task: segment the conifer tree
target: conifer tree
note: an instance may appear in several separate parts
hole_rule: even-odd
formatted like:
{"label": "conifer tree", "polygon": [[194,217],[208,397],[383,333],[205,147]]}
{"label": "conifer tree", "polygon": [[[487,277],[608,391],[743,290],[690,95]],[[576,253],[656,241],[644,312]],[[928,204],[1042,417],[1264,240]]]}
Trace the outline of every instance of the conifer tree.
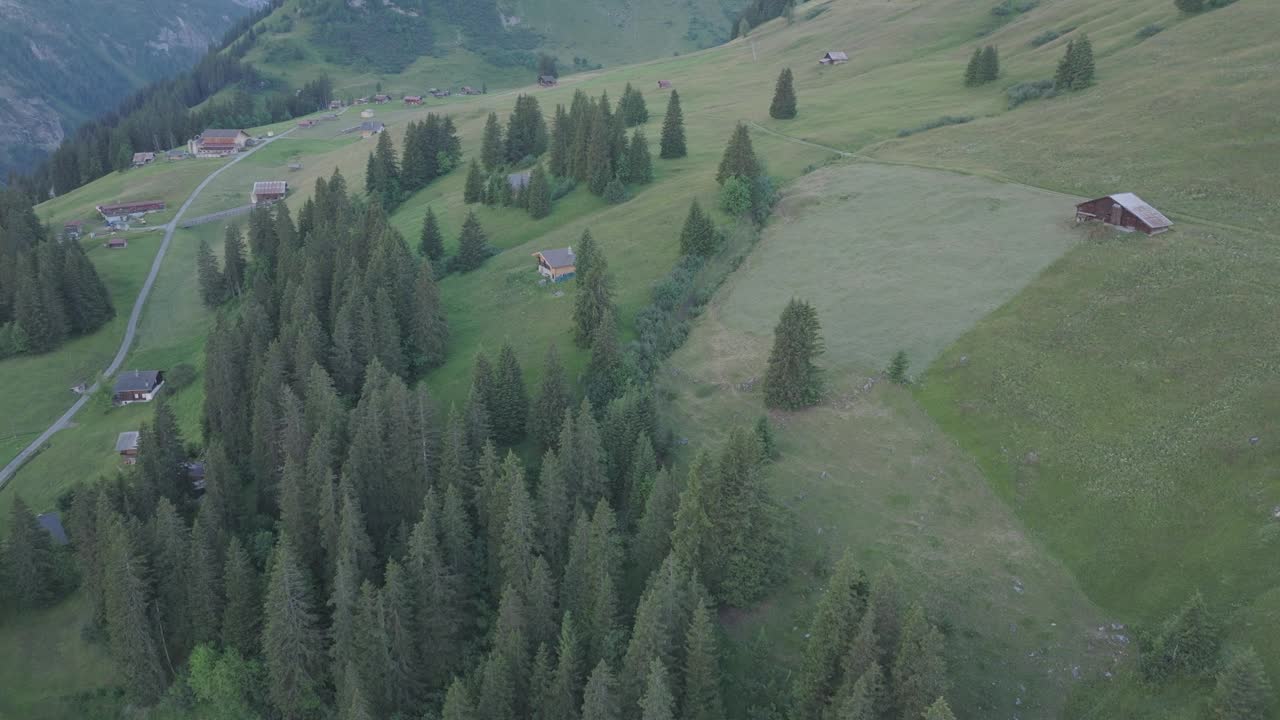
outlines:
{"label": "conifer tree", "polygon": [[555,345],[551,344],[548,348],[544,364],[542,383],[529,415],[529,429],[542,449],[558,449],[558,438],[566,410],[570,408],[571,400],[568,382]]}
{"label": "conifer tree", "polygon": [[466,687],[461,679],[455,678],[447,692],[441,714],[441,720],[478,720],[478,716]]}
{"label": "conifer tree", "polygon": [[770,116],[775,119],[792,119],[796,117],[797,111],[793,75],[790,68],[784,68],[781,72],[777,81],[773,98],[770,108]]}
{"label": "conifer tree", "polygon": [[724,184],[729,178],[737,177],[748,183],[753,183],[760,172],[760,167],[754,151],[747,126],[740,122],[736,127],[727,145],[719,167],[716,179],[718,183]]}
{"label": "conifer tree", "polygon": [[668,105],[663,125],[660,146],[660,158],[665,159],[672,159],[685,157],[687,152],[683,118],[678,92],[673,89],[669,98]]}
{"label": "conifer tree", "polygon": [[530,643],[542,646],[549,642],[554,642],[557,632],[556,614],[557,594],[554,580],[551,569],[545,557],[540,554],[535,556],[529,576],[528,584],[524,594],[524,602],[528,618],[528,632]]}
{"label": "conifer tree", "polygon": [[646,123],[649,117],[643,94],[633,88],[631,84],[627,83],[619,103],[618,112],[624,121],[626,127],[632,127]]}
{"label": "conifer tree", "polygon": [[704,450],[696,454],[690,465],[685,486],[681,494],[671,536],[672,554],[688,567],[697,571],[701,580],[709,585],[718,583],[723,574],[722,548],[714,534],[714,529],[708,510],[716,501],[715,493],[716,483],[714,462],[708,452]]}
{"label": "conifer tree", "polygon": [[645,692],[639,703],[641,711],[641,720],[674,720],[674,700],[667,679],[667,672],[661,661],[654,659],[650,664],[649,670],[647,675]]}
{"label": "conifer tree", "polygon": [[521,369],[513,347],[505,342],[499,355],[497,367],[493,370],[493,392],[486,400],[486,404],[490,411],[490,418],[495,440],[500,444],[509,446],[516,445],[524,439],[528,421],[529,401]]}
{"label": "conifer tree", "polygon": [[190,589],[187,569],[189,545],[188,529],[172,504],[165,498],[160,498],[150,524],[151,564],[155,594],[153,615],[158,623],[158,631],[171,657],[183,657],[192,647],[190,621],[186,605],[187,595]]}
{"label": "conifer tree", "polygon": [[411,369],[415,375],[420,375],[442,364],[445,358],[449,334],[448,324],[442,307],[439,291],[430,262],[424,260],[419,266],[413,294],[413,303],[408,335],[408,351]]}
{"label": "conifer tree", "polygon": [[552,176],[559,177],[568,177],[571,173],[572,158],[573,128],[572,122],[563,105],[557,104],[550,137],[550,148],[549,169]]}
{"label": "conifer tree", "polygon": [[595,667],[589,677],[584,690],[581,720],[616,720],[620,717],[614,678],[606,660],[601,660]]}
{"label": "conifer tree", "polygon": [[686,566],[674,557],[668,557],[660,568],[650,579],[637,607],[632,633],[623,662],[619,696],[623,707],[634,707],[643,695],[647,670],[654,659],[666,666],[679,667],[682,662],[692,610],[700,600],[701,591],[692,580]]}
{"label": "conifer tree", "polygon": [[598,423],[595,419],[590,401],[584,398],[572,422],[565,421],[560,440],[560,456],[564,469],[571,502],[581,505],[584,509],[594,507],[598,500],[607,496],[608,484],[606,457],[602,444]]}
{"label": "conifer tree", "polygon": [[207,308],[215,308],[225,300],[225,287],[223,275],[216,258],[205,239],[201,239],[198,247],[197,262],[197,272],[200,291],[202,301]]}
{"label": "conifer tree", "polygon": [[615,174],[605,187],[602,197],[608,204],[619,204],[626,201],[629,196],[625,185],[619,175]]}
{"label": "conifer tree", "polygon": [[1063,55],[1058,64],[1055,75],[1055,87],[1060,91],[1066,91],[1072,89],[1072,81],[1074,77],[1074,71],[1073,64],[1076,56],[1075,47],[1075,40],[1073,39],[1068,41]]}
{"label": "conifer tree", "polygon": [[[825,591],[817,605],[808,635],[809,639],[802,664],[793,689],[793,694],[799,718],[820,718],[822,711],[836,691],[841,660],[845,655],[854,625],[866,608],[868,589],[865,577],[855,564],[851,554],[846,554],[837,565]],[[903,717],[917,717],[918,714]]]}
{"label": "conifer tree", "polygon": [[1172,616],[1165,622],[1147,648],[1143,646],[1139,665],[1145,677],[1153,681],[1166,679],[1177,674],[1197,675],[1210,670],[1218,657],[1220,638],[1216,622],[1206,606],[1202,595],[1198,591]]}
{"label": "conifer tree", "polygon": [[999,60],[998,51],[995,46],[989,45],[982,50],[979,73],[979,78],[981,83],[987,83],[995,81],[999,75]]}
{"label": "conifer tree", "polygon": [[505,160],[505,152],[501,127],[496,112],[491,112],[487,118],[482,138],[480,159],[485,171],[492,172],[503,165]]}
{"label": "conifer tree", "polygon": [[647,141],[642,129],[636,128],[627,147],[625,167],[626,175],[622,178],[625,183],[641,185],[650,183],[654,180],[652,161]]}
{"label": "conifer tree", "polygon": [[157,700],[163,692],[168,681],[163,646],[156,636],[146,584],[148,569],[146,562],[136,548],[125,519],[117,517],[107,523],[107,551],[105,572],[105,613],[111,653],[129,696],[145,705]]}
{"label": "conifer tree", "polygon": [[1204,0],[1175,0],[1174,4],[1182,13],[1193,14],[1204,11]]}
{"label": "conifer tree", "polygon": [[551,198],[550,189],[546,173],[541,164],[535,166],[531,173],[528,184],[522,194],[522,199],[532,219],[541,219],[547,217],[551,211]]}
{"label": "conifer tree", "polygon": [[421,234],[419,248],[422,255],[432,261],[439,261],[444,256],[443,237],[436,216],[432,208],[428,207],[425,214],[423,228]]}
{"label": "conifer tree", "polygon": [[228,227],[224,235],[223,272],[224,287],[226,293],[238,297],[245,288],[246,261],[244,255],[244,241],[238,225],[233,225]]}
{"label": "conifer tree", "polygon": [[384,132],[378,134],[377,144],[369,162],[366,178],[366,190],[370,197],[380,200],[384,209],[396,208],[401,199],[400,167],[389,133]]}
{"label": "conifer tree", "polygon": [[416,709],[423,691],[421,667],[416,635],[418,626],[413,599],[413,588],[405,570],[395,559],[387,561],[384,583],[380,596],[382,607],[382,635],[385,645],[382,655],[386,662],[384,680],[390,713],[407,715]]}
{"label": "conifer tree", "polygon": [[964,75],[964,84],[969,87],[973,87],[982,84],[982,49],[975,47],[966,68]]}
{"label": "conifer tree", "polygon": [[1074,46],[1074,57],[1071,61],[1071,73],[1072,77],[1070,86],[1072,90],[1087,88],[1094,83],[1095,71],[1095,65],[1092,45],[1087,34],[1082,34]]}
{"label": "conifer tree", "polygon": [[586,394],[593,407],[604,407],[623,392],[626,382],[626,370],[622,353],[617,340],[617,330],[611,311],[607,310],[595,328],[591,345],[591,353],[586,372]]}
{"label": "conifer tree", "polygon": [[611,116],[607,104],[597,103],[591,121],[587,154],[586,180],[589,191],[598,196],[602,196],[610,180],[614,177],[613,158],[610,145],[610,130]]}
{"label": "conifer tree", "polygon": [[324,679],[323,669],[324,641],[314,609],[311,580],[297,559],[287,538],[281,537],[277,542],[273,557],[264,606],[263,655],[269,681],[268,686],[271,704],[285,720],[298,720],[316,716],[320,710]]}
{"label": "conifer tree", "polygon": [[638,521],[632,554],[637,578],[642,584],[659,565],[671,550],[672,534],[680,504],[680,488],[671,472],[664,468],[658,471],[654,476],[651,489],[647,495]]}
{"label": "conifer tree", "polygon": [[907,371],[909,366],[909,362],[905,351],[899,350],[893,357],[889,366],[886,371],[886,376],[893,382],[897,384],[904,385],[909,382]]}
{"label": "conifer tree", "polygon": [[462,272],[466,272],[477,269],[490,254],[487,235],[481,226],[474,212],[469,212],[460,233],[457,254],[450,261],[450,269]]}
{"label": "conifer tree", "polygon": [[547,692],[541,717],[547,719],[577,720],[579,706],[578,700],[582,687],[582,672],[580,654],[580,641],[574,625],[572,612],[565,612],[560,627],[556,668]]}
{"label": "conifer tree", "polygon": [[226,563],[223,575],[226,589],[226,600],[221,629],[221,639],[225,647],[234,648],[247,658],[257,654],[261,624],[262,600],[260,595],[258,574],[238,537],[233,536],[228,546]]}
{"label": "conifer tree", "polygon": [[509,119],[506,141],[505,153],[507,162],[516,163],[527,157],[538,157],[548,149],[548,133],[537,97],[530,95],[521,95],[517,97],[513,112]]}
{"label": "conifer tree", "polygon": [[501,544],[498,550],[501,573],[501,585],[510,585],[519,593],[524,594],[528,588],[538,535],[532,501],[523,477],[513,454],[509,454],[508,461],[515,470],[508,481],[507,493],[509,498],[501,531]]}
{"label": "conifer tree", "polygon": [[920,717],[937,698],[944,695],[948,688],[942,635],[926,618],[923,608],[917,602],[908,612],[904,621],[900,644],[892,671],[893,690],[896,705],[902,717]]}
{"label": "conifer tree", "polygon": [[479,163],[474,157],[471,163],[470,163],[464,186],[464,204],[470,204],[485,202],[485,179]]}
{"label": "conifer tree", "polygon": [[6,593],[12,595],[20,608],[33,608],[45,606],[53,601],[57,594],[57,577],[52,545],[49,535],[39,524],[36,517],[21,497],[15,497],[10,510],[9,527],[3,555],[4,565],[3,576],[7,585]]}
{"label": "conifer tree", "polygon": [[684,691],[681,716],[682,720],[721,720],[724,716],[721,688],[721,671],[719,665],[719,653],[711,611],[703,600],[699,600],[694,608],[685,639]]}
{"label": "conifer tree", "polygon": [[566,546],[572,515],[563,468],[555,450],[549,448],[545,453],[541,465],[537,497],[537,522],[540,546],[551,567],[558,572],[563,568],[567,550]]}
{"label": "conifer tree", "polygon": [[809,303],[793,298],[784,310],[775,331],[774,344],[770,354],[764,385],[765,405],[771,408],[796,410],[811,406],[819,401],[821,390],[820,372],[813,361],[823,348],[816,311]]}
{"label": "conifer tree", "polygon": [[833,708],[837,720],[873,720],[891,716],[883,673],[878,663],[873,663],[863,674],[854,680],[846,679],[850,688],[838,698]]}
{"label": "conifer tree", "polygon": [[943,697],[938,697],[936,701],[928,707],[924,714],[924,720],[956,720],[956,717]]}
{"label": "conifer tree", "polygon": [[874,578],[869,603],[875,619],[875,627],[874,631],[878,641],[879,651],[878,655],[882,667],[889,666],[900,642],[902,606],[901,592],[895,571],[892,565],[885,565]]}
{"label": "conifer tree", "polygon": [[717,248],[720,241],[713,221],[702,209],[696,199],[692,202],[681,233],[680,240],[681,253],[685,255],[710,256]]}
{"label": "conifer tree", "polygon": [[1217,677],[1213,698],[1213,713],[1216,720],[1260,720],[1267,717],[1273,701],[1271,687],[1264,667],[1256,652],[1250,647],[1232,653]]}
{"label": "conifer tree", "polygon": [[575,325],[575,342],[581,347],[589,347],[597,329],[606,315],[612,314],[613,304],[612,284],[604,254],[598,249],[589,231],[584,231],[577,256],[576,276],[580,285],[575,295],[574,317]]}
{"label": "conifer tree", "polygon": [[202,505],[190,530],[189,557],[186,574],[189,585],[186,591],[186,610],[193,643],[209,643],[217,640],[219,628],[223,618],[223,560],[221,554],[224,536],[212,507]]}

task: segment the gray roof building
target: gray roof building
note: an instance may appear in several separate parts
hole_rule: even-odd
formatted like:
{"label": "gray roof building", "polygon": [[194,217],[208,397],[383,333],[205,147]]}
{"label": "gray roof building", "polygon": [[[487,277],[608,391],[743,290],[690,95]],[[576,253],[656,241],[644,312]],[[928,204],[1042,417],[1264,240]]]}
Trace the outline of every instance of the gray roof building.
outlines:
{"label": "gray roof building", "polygon": [[136,371],[127,371],[119,375],[114,386],[114,393],[131,392],[148,392],[154,389],[160,382],[161,371]]}
{"label": "gray roof building", "polygon": [[524,172],[512,173],[507,176],[508,182],[513,190],[521,190],[528,186],[531,175],[531,171],[522,171]]}
{"label": "gray roof building", "polygon": [[137,449],[139,442],[139,431],[127,431],[119,434],[116,444],[116,452],[119,453]]}
{"label": "gray roof building", "polygon": [[54,542],[59,545],[67,545],[69,542],[68,537],[60,520],[60,516],[55,512],[49,512],[37,516],[37,521],[41,527],[45,529],[50,535]]}

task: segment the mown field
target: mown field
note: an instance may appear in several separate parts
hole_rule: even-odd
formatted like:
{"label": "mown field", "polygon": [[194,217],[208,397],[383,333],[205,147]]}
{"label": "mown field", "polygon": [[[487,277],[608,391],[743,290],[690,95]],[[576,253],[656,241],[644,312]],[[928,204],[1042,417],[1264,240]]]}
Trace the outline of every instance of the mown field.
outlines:
{"label": "mown field", "polygon": [[[628,80],[645,91],[652,119],[645,129],[655,155],[665,95],[654,90],[657,79],[671,79],[682,94],[691,155],[679,161],[655,161],[657,182],[615,207],[577,189],[541,222],[510,208],[475,209],[500,253],[476,273],[446,278],[441,285],[453,335],[448,362],[425,380],[442,403],[464,398],[474,355],[512,342],[533,388],[547,343],[556,342],[574,374],[586,359],[568,342],[573,286],[538,287],[530,252],[573,244],[588,226],[602,245],[615,278],[624,334],[652,285],[676,260],[678,230],[691,199],[715,205],[714,167],[735,121],[752,121],[783,136],[753,132],[757,151],[781,183],[798,178],[758,246],[705,312],[689,342],[663,371],[674,429],[693,445],[714,440],[733,422],[753,422],[761,412],[759,392],[738,385],[760,375],[776,313],[793,294],[817,302],[826,330],[831,398],[815,411],[776,419],[784,456],[770,478],[797,520],[798,571],[761,611],[735,620],[735,639],[764,629],[785,667],[796,657],[822,568],[847,544],[869,568],[892,562],[947,626],[961,717],[1172,717],[1195,712],[1192,684],[1153,691],[1098,675],[1133,654],[1096,637],[1101,623],[1150,624],[1198,588],[1236,638],[1253,642],[1279,677],[1280,583],[1271,570],[1277,498],[1275,328],[1276,238],[1233,231],[1229,225],[1263,227],[1280,213],[1269,180],[1276,152],[1276,5],[1248,0],[1197,18],[1180,19],[1166,0],[1054,0],[1003,21],[969,0],[925,2],[828,1],[803,3],[792,26],[778,20],[725,47],[572,78],[537,96],[548,114],[577,88],[615,98]],[[220,225],[177,235],[129,365],[199,362],[210,315],[199,307],[193,279],[195,237],[218,241]],[[195,213],[242,204],[250,183],[300,157],[304,170],[289,174],[294,208],[336,167],[359,189],[371,143],[333,138],[344,119],[279,142],[218,179]],[[812,171],[835,155],[786,136],[898,163],[934,166],[1086,196],[1134,190],[1180,222],[1171,235],[1096,239],[1069,226],[1071,198],[980,178],[864,163]],[[61,487],[114,467],[110,442],[149,413],[140,408],[85,415],[27,467],[0,501],[18,491],[45,509]],[[1099,56],[1096,88],[1007,110],[1006,86],[1050,76],[1067,37],[1032,48],[1036,34],[1088,30]],[[489,110],[506,117],[515,95],[494,93],[416,109],[377,109],[399,147],[407,121],[446,111],[456,120],[469,161]],[[440,215],[450,250],[465,213],[460,170],[407,200],[390,219],[414,245],[428,204]],[[193,163],[110,176],[40,209],[51,220],[121,195],[124,180],[156,177],[152,193],[200,178],[164,177]],[[969,90],[959,80],[974,44],[999,44],[1005,71],[997,83]],[[774,77],[783,65],[795,68],[801,117],[784,123],[766,115]],[[912,392],[881,384],[862,389],[898,348],[907,350],[922,381]],[[402,80],[344,75],[338,84],[406,92],[432,80],[407,74]],[[897,133],[945,115],[973,115],[973,122],[899,139]],[[185,428],[194,429],[201,397],[194,387],[177,398]],[[848,65],[819,69],[816,57],[833,48],[851,52]],[[1153,22],[1167,29],[1140,43],[1134,32]]]}

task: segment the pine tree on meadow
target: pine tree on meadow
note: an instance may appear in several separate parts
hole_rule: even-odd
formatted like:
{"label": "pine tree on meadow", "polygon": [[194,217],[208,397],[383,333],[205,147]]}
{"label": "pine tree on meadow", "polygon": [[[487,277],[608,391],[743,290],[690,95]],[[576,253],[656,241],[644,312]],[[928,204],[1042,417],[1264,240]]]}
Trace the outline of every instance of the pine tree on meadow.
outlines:
{"label": "pine tree on meadow", "polygon": [[494,372],[495,396],[489,397],[492,427],[496,441],[500,444],[509,446],[519,444],[524,438],[528,421],[529,399],[523,378],[523,374],[513,347],[508,343],[503,343]]}
{"label": "pine tree on meadow", "polygon": [[459,237],[457,254],[449,260],[450,269],[462,272],[472,271],[480,267],[489,255],[488,238],[477,217],[474,212],[469,212],[462,227]]}
{"label": "pine tree on meadow", "polygon": [[207,242],[202,238],[199,243],[197,254],[197,271],[200,293],[203,304],[209,308],[215,308],[224,301],[226,293],[223,275],[217,260]]}
{"label": "pine tree on meadow", "polygon": [[619,204],[628,200],[628,194],[626,186],[620,176],[615,174],[605,187],[602,196],[605,201],[610,204]]}
{"label": "pine tree on meadow", "polygon": [[581,347],[589,347],[595,336],[595,331],[605,316],[613,312],[613,293],[606,260],[588,229],[584,231],[577,252],[576,276],[578,287],[575,294],[574,316],[575,342]]}
{"label": "pine tree on meadow", "polygon": [[556,177],[567,177],[571,174],[573,133],[573,128],[570,116],[562,104],[557,104],[550,133],[549,148],[550,152],[549,163],[549,172]]}
{"label": "pine tree on meadow", "polygon": [[748,128],[744,123],[738,123],[725,149],[716,177],[717,182],[723,184],[731,178],[737,177],[748,183],[753,183],[760,172],[760,165],[754,152]]}
{"label": "pine tree on meadow", "polygon": [[687,156],[686,140],[683,120],[683,116],[678,91],[672,90],[669,98],[668,105],[663,124],[660,145],[660,158],[665,159],[673,159]]}
{"label": "pine tree on meadow", "polygon": [[529,415],[530,431],[538,441],[539,447],[554,449],[558,448],[558,439],[565,412],[570,408],[572,400],[568,382],[555,345],[551,344],[548,348],[544,363],[542,383]]}
{"label": "pine tree on meadow", "polygon": [[627,147],[625,167],[627,176],[622,179],[625,183],[640,185],[651,183],[654,179],[652,161],[647,140],[642,129],[636,128]]}
{"label": "pine tree on meadow", "polygon": [[946,693],[948,686],[942,634],[927,620],[923,607],[916,603],[908,612],[903,624],[901,639],[891,674],[895,703],[903,717],[920,717],[935,700]]}
{"label": "pine tree on meadow", "polygon": [[228,226],[224,236],[223,271],[224,285],[227,295],[239,296],[245,288],[245,284],[247,264],[244,254],[244,241],[239,225]]}
{"label": "pine tree on meadow", "polygon": [[464,189],[464,204],[470,204],[484,202],[485,198],[485,178],[479,162],[473,158],[469,166],[468,173],[465,180]]}
{"label": "pine tree on meadow", "polygon": [[981,83],[987,83],[995,81],[999,75],[999,60],[998,51],[995,46],[989,45],[982,50],[980,63],[979,78]]}
{"label": "pine tree on meadow", "polygon": [[714,253],[719,243],[718,234],[714,223],[708,214],[704,212],[698,202],[694,200],[691,205],[680,235],[680,250],[683,255],[694,255],[706,257]]}
{"label": "pine tree on meadow", "polygon": [[1075,55],[1071,62],[1071,69],[1072,75],[1071,86],[1073,90],[1086,88],[1094,84],[1095,70],[1095,64],[1092,44],[1087,34],[1082,34],[1075,44],[1074,49]]}
{"label": "pine tree on meadow", "polygon": [[501,126],[496,112],[491,112],[487,118],[482,138],[480,159],[486,171],[493,172],[505,163],[505,151]]}
{"label": "pine tree on meadow", "polygon": [[1256,652],[1251,648],[1245,648],[1232,653],[1217,676],[1213,697],[1213,713],[1216,720],[1261,720],[1267,717],[1273,702],[1271,687],[1264,667]]}
{"label": "pine tree on meadow", "polygon": [[626,127],[632,127],[646,123],[649,117],[643,94],[633,88],[629,81],[625,87],[619,103],[618,111],[624,122]]}
{"label": "pine tree on meadow", "polygon": [[973,87],[982,84],[981,66],[982,62],[982,49],[975,47],[966,68],[964,75],[964,84],[969,87]]}
{"label": "pine tree on meadow", "polygon": [[4,560],[2,576],[8,586],[4,592],[13,597],[20,608],[35,608],[49,605],[57,595],[57,578],[53,549],[49,534],[39,524],[35,515],[21,497],[15,497],[10,510],[9,526],[3,554],[0,558]]}
{"label": "pine tree on meadow", "polygon": [[607,105],[598,102],[591,120],[591,127],[587,157],[587,173],[586,178],[588,189],[597,196],[603,196],[610,181],[614,176],[609,130],[611,118]]}
{"label": "pine tree on meadow", "polygon": [[781,71],[776,84],[775,91],[769,112],[771,117],[775,119],[794,119],[797,114],[796,99],[793,75],[790,68],[785,68]]}
{"label": "pine tree on meadow", "polygon": [[810,625],[805,653],[793,687],[794,706],[798,713],[798,719],[817,719],[838,688],[838,672],[855,624],[865,610],[869,588],[865,576],[857,567],[850,553],[846,553],[837,565],[816,608]]}
{"label": "pine tree on meadow", "polygon": [[421,254],[432,261],[438,261],[444,256],[443,235],[439,226],[437,217],[431,207],[428,207],[425,214],[423,226],[420,237],[419,248]]}
{"label": "pine tree on meadow", "polygon": [[544,167],[540,164],[535,166],[530,175],[528,183],[522,195],[523,202],[531,217],[536,220],[547,217],[551,212],[551,199],[549,183]]}
{"label": "pine tree on meadow", "polygon": [[147,584],[149,574],[144,555],[136,548],[132,528],[127,525],[129,521],[117,516],[106,524],[105,608],[106,626],[111,654],[129,697],[143,704],[149,704],[162,696],[168,680],[163,645],[156,636]]}
{"label": "pine tree on meadow", "polygon": [[1073,71],[1073,63],[1075,56],[1075,40],[1071,38],[1066,45],[1063,56],[1060,60],[1055,73],[1055,87],[1060,91],[1070,90],[1074,74]]}
{"label": "pine tree on meadow", "polygon": [[815,405],[820,398],[821,388],[820,372],[813,362],[814,358],[822,352],[823,346],[816,310],[806,301],[792,299],[784,310],[775,331],[775,339],[770,355],[764,383],[765,404],[770,408],[796,410]]}

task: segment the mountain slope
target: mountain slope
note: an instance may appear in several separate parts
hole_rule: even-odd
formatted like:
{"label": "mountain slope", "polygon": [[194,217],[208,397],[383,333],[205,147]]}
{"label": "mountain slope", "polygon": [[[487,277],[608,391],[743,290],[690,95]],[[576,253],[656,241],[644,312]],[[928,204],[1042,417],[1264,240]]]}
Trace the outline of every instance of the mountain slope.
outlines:
{"label": "mountain slope", "polygon": [[0,26],[0,132],[0,178],[13,169],[22,169],[53,148],[81,122],[113,109],[123,96],[152,80],[166,77],[193,63],[237,18],[266,5],[266,0],[132,0],[126,3],[105,3],[92,0],[0,0],[0,15],[6,19]]}

